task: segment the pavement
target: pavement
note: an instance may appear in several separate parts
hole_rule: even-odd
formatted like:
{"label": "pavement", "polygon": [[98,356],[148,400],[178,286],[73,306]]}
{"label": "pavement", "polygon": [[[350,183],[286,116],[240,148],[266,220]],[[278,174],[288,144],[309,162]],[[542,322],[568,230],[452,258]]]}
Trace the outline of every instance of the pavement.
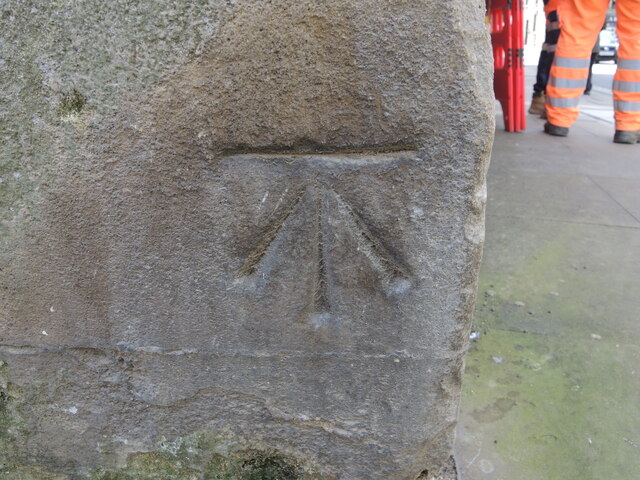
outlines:
{"label": "pavement", "polygon": [[[455,452],[460,480],[640,480],[640,145],[612,144],[614,129],[610,87],[615,65],[597,64],[593,94],[583,97],[581,116],[565,139],[542,134],[543,120],[528,114],[528,129],[521,133],[504,133],[501,113],[496,116],[498,127],[488,179],[486,239],[471,346],[465,374],[460,422]],[[534,69],[527,69],[527,92],[531,91]]]}

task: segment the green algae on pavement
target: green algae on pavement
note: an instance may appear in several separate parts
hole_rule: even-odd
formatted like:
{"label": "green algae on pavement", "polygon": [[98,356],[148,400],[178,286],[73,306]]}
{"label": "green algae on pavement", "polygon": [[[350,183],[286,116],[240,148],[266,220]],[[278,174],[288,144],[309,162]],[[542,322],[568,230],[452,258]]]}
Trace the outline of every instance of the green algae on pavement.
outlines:
{"label": "green algae on pavement", "polygon": [[[635,229],[612,230],[602,226],[537,222],[535,231],[522,235],[515,241],[511,235],[489,243],[484,256],[479,285],[479,293],[475,318],[475,328],[497,328],[546,334],[562,335],[571,338],[582,335],[586,339],[593,333],[605,336],[611,341],[640,343],[640,333],[637,320],[640,313],[640,306],[635,296],[628,294],[640,288],[639,264],[637,252],[640,247],[640,236]],[[513,229],[519,231],[527,228],[526,221],[510,221],[508,226],[494,225],[494,229]],[[624,250],[615,246],[625,244]],[[493,296],[485,295],[488,290]]]}
{"label": "green algae on pavement", "polygon": [[478,449],[478,460],[486,459],[484,464],[462,465],[471,478],[502,478],[473,475],[474,469],[481,469],[483,476],[492,472],[491,457],[502,463],[505,477],[523,480],[555,479],[608,480],[629,480],[640,471],[640,420],[636,414],[640,395],[640,348],[632,345],[614,344],[596,339],[568,341],[551,336],[490,329],[474,346],[468,359],[464,390],[463,424],[467,433],[482,431],[482,439],[476,436],[463,448]]}
{"label": "green algae on pavement", "polygon": [[490,231],[497,238],[488,240],[479,285],[479,293],[473,330],[477,332],[469,353],[464,381],[458,446],[460,466],[464,480],[498,479],[537,480],[631,480],[640,472],[640,418],[637,413],[640,402],[640,332],[637,321],[640,308],[636,297],[628,294],[640,289],[637,254],[640,241],[639,230],[610,228],[601,226],[537,221],[533,229],[530,219],[500,218],[490,220]]}
{"label": "green algae on pavement", "polygon": [[531,219],[501,218],[490,220],[490,232],[481,273],[474,329],[477,333],[469,354],[463,388],[461,425],[458,443],[460,465],[464,480],[498,479],[619,480],[636,478],[640,467],[640,419],[636,411],[640,400],[640,331],[637,323],[640,307],[636,297],[628,294],[639,289],[637,250],[640,246],[639,230],[580,224],[536,221],[533,229]]}

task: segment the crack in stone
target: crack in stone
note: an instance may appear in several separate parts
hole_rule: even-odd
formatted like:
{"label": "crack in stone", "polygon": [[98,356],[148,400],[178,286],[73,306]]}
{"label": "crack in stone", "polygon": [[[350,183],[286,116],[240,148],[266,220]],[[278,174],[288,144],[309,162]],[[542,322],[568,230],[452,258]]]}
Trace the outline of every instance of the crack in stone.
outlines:
{"label": "crack in stone", "polygon": [[[318,417],[310,418],[305,415],[294,416],[283,411],[269,402],[269,400],[254,394],[238,390],[214,386],[207,386],[198,389],[190,395],[176,400],[170,403],[164,404],[142,399],[136,397],[138,402],[150,405],[157,408],[168,409],[179,407],[196,401],[197,397],[201,396],[209,392],[214,393],[219,393],[227,395],[234,395],[245,398],[262,407],[265,408],[274,421],[289,423],[306,428],[320,429],[328,433],[350,441],[361,441],[367,437],[367,443],[383,447],[383,445],[370,438],[370,434],[368,430],[361,428],[349,431],[349,427],[362,424],[362,421],[357,419],[341,421],[340,424]],[[133,390],[130,392],[135,395]]]}

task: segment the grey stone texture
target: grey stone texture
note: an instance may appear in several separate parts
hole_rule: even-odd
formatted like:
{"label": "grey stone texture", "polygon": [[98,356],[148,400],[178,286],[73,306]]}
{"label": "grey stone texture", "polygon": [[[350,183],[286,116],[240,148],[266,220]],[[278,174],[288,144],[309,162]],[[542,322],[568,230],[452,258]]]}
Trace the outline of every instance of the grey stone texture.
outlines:
{"label": "grey stone texture", "polygon": [[493,133],[491,59],[482,1],[371,0],[47,1],[7,0],[0,10],[0,167],[2,215],[0,290],[0,477],[11,479],[239,478],[412,479],[434,476],[449,460],[483,237],[485,173]]}

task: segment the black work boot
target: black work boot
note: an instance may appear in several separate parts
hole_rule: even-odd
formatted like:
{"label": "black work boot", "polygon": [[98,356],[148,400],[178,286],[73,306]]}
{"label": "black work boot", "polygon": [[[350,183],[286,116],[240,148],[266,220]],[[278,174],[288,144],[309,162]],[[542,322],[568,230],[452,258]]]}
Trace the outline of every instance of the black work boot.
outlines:
{"label": "black work boot", "polygon": [[640,143],[640,130],[636,131],[616,130],[615,135],[613,139],[614,143],[631,144]]}
{"label": "black work boot", "polygon": [[546,122],[544,126],[544,132],[550,135],[555,136],[565,137],[567,136],[569,132],[569,128],[567,127],[562,127],[554,125],[548,122]]}

